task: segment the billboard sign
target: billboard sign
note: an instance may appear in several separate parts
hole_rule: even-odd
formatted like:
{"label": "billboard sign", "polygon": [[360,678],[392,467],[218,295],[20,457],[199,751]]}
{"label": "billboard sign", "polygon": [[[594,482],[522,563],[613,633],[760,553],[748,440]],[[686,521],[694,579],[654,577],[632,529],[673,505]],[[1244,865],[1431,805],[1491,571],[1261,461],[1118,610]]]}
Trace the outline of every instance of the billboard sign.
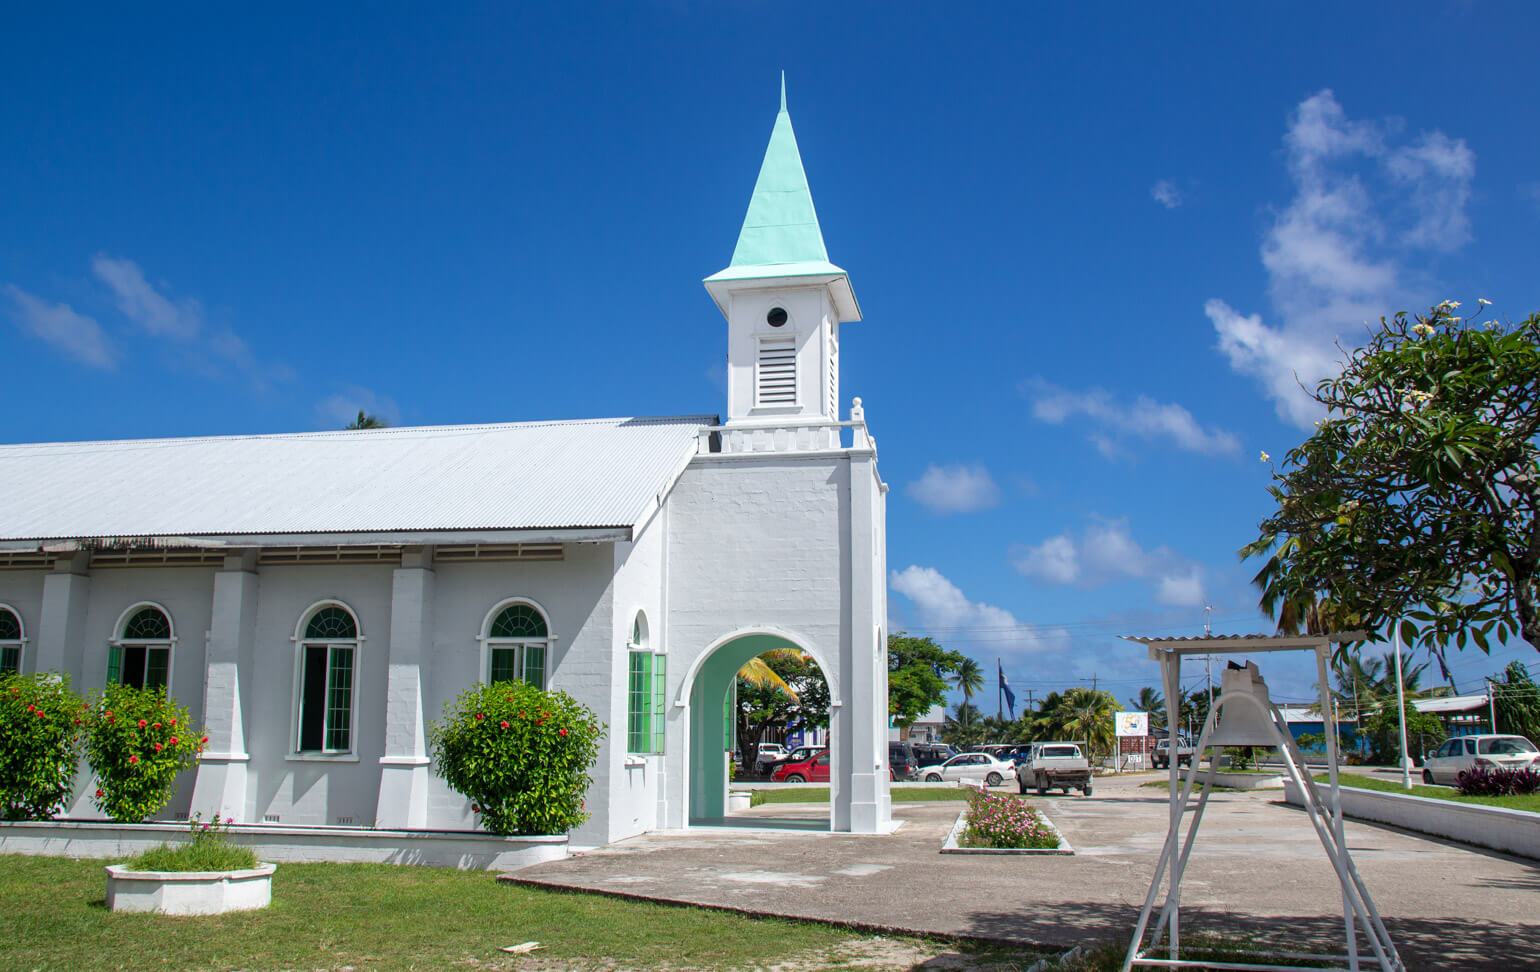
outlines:
{"label": "billboard sign", "polygon": [[1148,734],[1148,716],[1146,712],[1140,711],[1136,712],[1115,712],[1115,720],[1116,736],[1121,737],[1141,737]]}

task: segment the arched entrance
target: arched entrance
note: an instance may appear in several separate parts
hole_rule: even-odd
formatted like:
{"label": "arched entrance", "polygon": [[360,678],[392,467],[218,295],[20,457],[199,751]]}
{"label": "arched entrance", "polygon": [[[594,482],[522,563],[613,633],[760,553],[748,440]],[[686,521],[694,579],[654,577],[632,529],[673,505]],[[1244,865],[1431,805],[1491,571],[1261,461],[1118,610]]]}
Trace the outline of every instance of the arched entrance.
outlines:
{"label": "arched entrance", "polygon": [[[689,758],[687,770],[687,819],[694,824],[721,820],[727,816],[728,768],[731,732],[729,705],[737,673],[749,660],[775,649],[793,649],[807,653],[819,666],[830,686],[831,712],[839,703],[833,675],[816,653],[782,634],[754,631],[730,637],[714,649],[697,664],[689,690]],[[831,827],[833,822],[834,796],[841,788],[840,759],[837,749],[831,748],[830,784],[831,790]]]}

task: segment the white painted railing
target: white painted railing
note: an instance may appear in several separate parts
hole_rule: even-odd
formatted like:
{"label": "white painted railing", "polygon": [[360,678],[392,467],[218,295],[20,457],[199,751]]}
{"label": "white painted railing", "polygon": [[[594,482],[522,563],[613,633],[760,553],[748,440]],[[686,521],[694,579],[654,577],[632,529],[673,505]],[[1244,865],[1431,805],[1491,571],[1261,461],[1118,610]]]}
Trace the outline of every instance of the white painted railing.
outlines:
{"label": "white painted railing", "polygon": [[875,439],[868,433],[860,397],[853,400],[849,420],[837,422],[819,421],[804,421],[752,426],[729,425],[702,428],[699,434],[698,452],[703,453],[738,454],[835,451],[850,450],[876,450]]}

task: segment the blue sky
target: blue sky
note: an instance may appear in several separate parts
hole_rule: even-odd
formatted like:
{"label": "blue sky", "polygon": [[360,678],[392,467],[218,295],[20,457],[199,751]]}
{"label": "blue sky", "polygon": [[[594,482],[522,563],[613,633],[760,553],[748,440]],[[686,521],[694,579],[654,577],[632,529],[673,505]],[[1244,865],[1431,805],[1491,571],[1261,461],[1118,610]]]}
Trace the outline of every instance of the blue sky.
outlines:
{"label": "blue sky", "polygon": [[[780,70],[831,258],[849,271],[866,318],[842,334],[842,394],[863,396],[888,483],[892,622],[1004,667],[1022,695],[1095,678],[1123,698],[1157,679],[1153,665],[1118,633],[1197,634],[1210,604],[1215,631],[1264,630],[1238,549],[1267,510],[1265,450],[1280,456],[1302,438],[1313,420],[1293,381],[1330,367],[1333,339],[1353,342],[1363,320],[1452,298],[1518,319],[1539,307],[1540,151],[1530,67],[1540,12],[1521,3],[1165,8],[1146,5],[836,5],[683,2],[542,9],[294,6],[13,10],[0,37],[0,353],[8,363],[6,442],[337,428],[360,406],[407,425],[721,410],[725,327],[699,281],[727,264],[776,111]],[[1531,647],[1454,658],[1462,690]],[[1296,663],[1273,667],[1276,696],[1301,698],[1312,679]]]}

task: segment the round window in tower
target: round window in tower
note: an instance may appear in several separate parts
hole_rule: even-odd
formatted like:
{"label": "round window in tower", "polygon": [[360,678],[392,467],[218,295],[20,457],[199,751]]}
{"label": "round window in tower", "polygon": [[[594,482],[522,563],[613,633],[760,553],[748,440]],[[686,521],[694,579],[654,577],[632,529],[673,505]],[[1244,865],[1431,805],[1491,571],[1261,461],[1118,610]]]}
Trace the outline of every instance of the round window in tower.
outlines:
{"label": "round window in tower", "polygon": [[780,328],[788,321],[788,313],[784,308],[778,307],[774,307],[766,314],[766,321],[772,327]]}

